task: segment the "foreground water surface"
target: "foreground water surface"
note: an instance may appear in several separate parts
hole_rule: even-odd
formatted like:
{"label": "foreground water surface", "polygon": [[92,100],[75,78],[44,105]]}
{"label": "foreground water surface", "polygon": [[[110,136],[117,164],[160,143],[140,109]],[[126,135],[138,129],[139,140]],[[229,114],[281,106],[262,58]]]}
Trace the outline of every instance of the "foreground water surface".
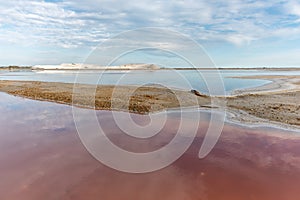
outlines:
{"label": "foreground water surface", "polygon": [[[159,171],[143,174],[130,174],[117,171],[105,166],[93,158],[83,146],[77,134],[72,115],[72,107],[53,103],[29,100],[0,93],[0,199],[4,200],[77,199],[126,199],[130,200],[141,199],[164,199],[177,200],[212,199],[236,200],[245,199],[268,200],[281,199],[298,200],[300,194],[299,190],[300,180],[300,140],[299,133],[286,131],[269,127],[252,128],[226,123],[219,140],[208,156],[203,159],[198,159],[198,153],[208,126],[209,113],[201,113],[202,116],[196,137],[190,148],[173,164]],[[110,111],[97,111],[97,115],[110,139],[119,146],[130,151],[144,152],[159,148],[165,145],[172,139],[179,123],[178,113],[174,112],[170,114],[164,127],[158,135],[149,139],[135,140],[125,135],[114,122]],[[132,115],[133,119],[142,126],[150,122],[148,116]],[[194,119],[184,118],[184,122],[188,123]]]}

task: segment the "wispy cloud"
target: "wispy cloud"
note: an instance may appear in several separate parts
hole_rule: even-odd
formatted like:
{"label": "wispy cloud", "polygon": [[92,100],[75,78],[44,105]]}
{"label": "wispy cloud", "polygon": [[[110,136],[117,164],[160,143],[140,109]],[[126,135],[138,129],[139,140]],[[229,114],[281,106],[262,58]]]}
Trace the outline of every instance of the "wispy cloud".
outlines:
{"label": "wispy cloud", "polygon": [[123,0],[116,1],[110,0],[85,0],[44,1],[32,0],[22,1],[13,0],[0,3],[0,44],[15,44],[26,46],[58,47],[68,49],[93,47],[110,37],[127,30],[143,27],[160,27],[169,28],[183,33],[200,42],[215,42],[232,44],[241,47],[250,45],[255,41],[262,41],[271,39],[282,40],[300,40],[300,5],[298,1],[292,0],[268,0],[264,1],[246,0],[224,1],[219,0],[207,1],[190,0],[166,1],[135,0],[131,1]]}

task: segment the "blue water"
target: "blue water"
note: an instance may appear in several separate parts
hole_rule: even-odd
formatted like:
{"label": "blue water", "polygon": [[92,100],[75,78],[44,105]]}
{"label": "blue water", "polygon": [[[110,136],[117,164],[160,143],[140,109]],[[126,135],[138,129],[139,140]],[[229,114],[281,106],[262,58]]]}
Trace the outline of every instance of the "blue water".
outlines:
{"label": "blue water", "polygon": [[173,87],[185,89],[196,89],[207,94],[208,92],[207,82],[209,84],[209,88],[214,87],[220,87],[224,84],[225,93],[230,93],[235,90],[239,89],[255,87],[269,83],[271,82],[267,80],[246,79],[232,78],[232,76],[266,75],[300,75],[300,71],[274,71],[240,70],[224,70],[219,71],[219,75],[216,71],[210,70],[206,70],[199,72],[192,70],[169,71],[165,70],[151,71],[102,71],[80,71],[80,74],[76,71],[30,71],[10,72],[4,71],[0,72],[0,80],[16,80],[37,81],[58,82],[73,83],[76,81],[77,83],[94,84],[114,84],[118,83],[124,85],[158,84],[159,84],[169,87]]}

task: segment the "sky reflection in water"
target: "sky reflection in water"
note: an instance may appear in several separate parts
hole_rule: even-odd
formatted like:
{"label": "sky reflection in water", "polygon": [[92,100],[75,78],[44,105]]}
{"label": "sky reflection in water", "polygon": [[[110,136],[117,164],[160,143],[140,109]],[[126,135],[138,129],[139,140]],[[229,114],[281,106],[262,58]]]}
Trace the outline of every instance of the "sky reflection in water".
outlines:
{"label": "sky reflection in water", "polygon": [[[0,93],[0,172],[1,176],[0,185],[0,199],[31,199],[131,199],[168,199],[172,200],[193,199],[260,199],[265,200],[272,199],[298,199],[300,194],[298,187],[300,183],[300,139],[297,135],[278,129],[258,128],[254,129],[227,124],[224,128],[220,139],[211,153],[206,158],[199,160],[198,154],[207,126],[208,114],[203,114],[198,133],[192,145],[182,157],[170,166],[156,172],[145,174],[127,174],[110,169],[97,161],[85,150],[78,137],[73,120],[71,107],[52,103],[28,100]],[[134,140],[124,135],[113,122],[110,111],[98,111],[97,115],[102,121],[110,139],[121,147],[133,151],[144,152],[159,148],[169,142],[179,121],[178,113],[170,114],[166,125],[160,134],[148,140]],[[147,123],[147,116],[133,115],[133,119],[140,124]]]}

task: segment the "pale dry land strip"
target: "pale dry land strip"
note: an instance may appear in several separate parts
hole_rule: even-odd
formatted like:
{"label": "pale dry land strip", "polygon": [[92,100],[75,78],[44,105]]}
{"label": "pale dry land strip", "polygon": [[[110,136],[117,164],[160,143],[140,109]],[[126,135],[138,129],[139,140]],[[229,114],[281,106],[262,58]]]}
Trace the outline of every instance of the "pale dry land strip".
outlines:
{"label": "pale dry land strip", "polygon": [[226,101],[227,110],[237,111],[241,111],[259,118],[271,121],[293,125],[300,126],[300,76],[263,76],[257,77],[243,77],[246,78],[257,78],[273,80],[273,83],[255,89],[251,89],[240,91],[235,94],[224,97],[211,97],[206,95],[196,96],[193,92],[175,89],[173,90],[159,86],[153,85],[139,87],[137,86],[124,86],[102,85],[96,87],[92,85],[76,84],[76,88],[74,91],[74,84],[68,83],[41,82],[27,81],[0,81],[0,91],[17,96],[38,100],[55,102],[87,108],[91,108],[99,110],[114,110],[125,111],[142,114],[147,114],[160,111],[185,107],[213,108],[217,105],[211,105],[212,98],[216,98],[222,101]]}

